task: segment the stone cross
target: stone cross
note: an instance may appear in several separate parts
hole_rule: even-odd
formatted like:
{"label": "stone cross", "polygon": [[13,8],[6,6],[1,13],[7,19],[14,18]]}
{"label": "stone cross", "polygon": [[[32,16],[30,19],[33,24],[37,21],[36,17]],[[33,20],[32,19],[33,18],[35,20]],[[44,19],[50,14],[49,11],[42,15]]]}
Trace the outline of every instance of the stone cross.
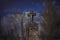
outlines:
{"label": "stone cross", "polygon": [[30,17],[30,21],[33,22],[33,17],[36,16],[36,12],[35,14],[33,11],[29,11],[31,12],[27,15]]}

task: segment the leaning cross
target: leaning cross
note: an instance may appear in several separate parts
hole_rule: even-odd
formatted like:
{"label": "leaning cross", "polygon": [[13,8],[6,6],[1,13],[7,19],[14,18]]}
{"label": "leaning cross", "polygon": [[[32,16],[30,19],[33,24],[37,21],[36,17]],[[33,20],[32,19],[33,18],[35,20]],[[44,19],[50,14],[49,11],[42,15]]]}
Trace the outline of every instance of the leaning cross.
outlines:
{"label": "leaning cross", "polygon": [[27,15],[30,17],[30,21],[33,22],[33,17],[36,16],[36,12],[35,14],[33,11],[29,11],[31,12]]}

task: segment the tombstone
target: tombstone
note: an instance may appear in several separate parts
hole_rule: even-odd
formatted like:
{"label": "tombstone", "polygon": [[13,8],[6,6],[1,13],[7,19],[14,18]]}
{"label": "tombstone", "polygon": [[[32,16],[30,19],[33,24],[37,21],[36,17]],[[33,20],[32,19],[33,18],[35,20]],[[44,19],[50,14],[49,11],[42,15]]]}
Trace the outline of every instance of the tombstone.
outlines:
{"label": "tombstone", "polygon": [[33,13],[35,12],[31,11],[28,15],[30,17],[30,21],[26,26],[27,36],[26,40],[39,40],[38,31],[38,24],[33,21],[33,17],[37,15]]}

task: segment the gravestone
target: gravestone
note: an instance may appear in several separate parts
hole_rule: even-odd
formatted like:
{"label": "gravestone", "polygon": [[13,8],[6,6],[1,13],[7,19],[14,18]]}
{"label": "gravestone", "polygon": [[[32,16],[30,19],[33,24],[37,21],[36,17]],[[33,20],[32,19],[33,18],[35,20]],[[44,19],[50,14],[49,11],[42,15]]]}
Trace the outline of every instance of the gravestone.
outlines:
{"label": "gravestone", "polygon": [[26,26],[27,36],[27,40],[39,40],[38,31],[38,24],[33,21],[33,17],[37,15],[32,11],[29,11],[31,12],[27,15],[30,17],[30,21]]}

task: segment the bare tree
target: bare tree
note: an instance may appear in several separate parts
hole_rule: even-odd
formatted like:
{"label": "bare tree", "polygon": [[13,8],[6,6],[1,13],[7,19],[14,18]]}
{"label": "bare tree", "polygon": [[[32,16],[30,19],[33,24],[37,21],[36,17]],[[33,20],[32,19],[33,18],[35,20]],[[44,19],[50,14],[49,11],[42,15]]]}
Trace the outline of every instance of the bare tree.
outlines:
{"label": "bare tree", "polygon": [[43,40],[52,40],[50,39],[54,40],[52,38],[53,34],[52,36],[52,30],[54,27],[55,23],[56,19],[55,21],[55,16],[56,14],[52,4],[52,0],[46,0],[44,1],[45,3],[43,4],[46,4],[44,9],[42,13],[40,23],[42,27],[43,27],[45,32],[44,31],[45,35],[45,39]]}
{"label": "bare tree", "polygon": [[[12,14],[9,14],[3,17],[2,19],[2,23],[1,23],[4,29],[5,27],[6,29],[8,34],[6,35],[8,35],[7,40],[21,40],[19,39],[24,40],[24,32],[23,27],[24,29],[23,24],[23,19],[25,14],[18,12],[19,10],[16,12],[12,12]],[[20,33],[21,33],[21,34],[20,35]],[[14,34],[15,34],[15,35],[14,36]],[[22,38],[21,39],[21,37],[22,37]]]}

